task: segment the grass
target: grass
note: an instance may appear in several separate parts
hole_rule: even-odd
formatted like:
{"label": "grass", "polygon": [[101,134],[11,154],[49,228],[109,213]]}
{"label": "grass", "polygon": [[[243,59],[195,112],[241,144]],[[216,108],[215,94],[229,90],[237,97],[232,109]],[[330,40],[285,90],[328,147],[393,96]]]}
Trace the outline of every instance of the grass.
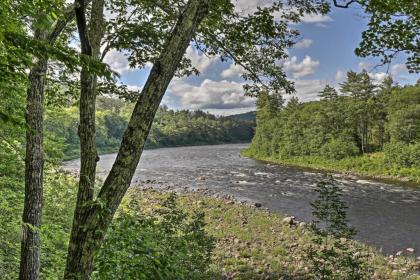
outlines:
{"label": "grass", "polygon": [[384,159],[384,154],[381,152],[367,154],[360,156],[344,158],[345,159],[337,160],[328,159],[317,156],[309,156],[295,157],[288,159],[282,159],[271,157],[260,156],[249,149],[245,149],[240,153],[244,156],[273,163],[310,168],[326,171],[330,171],[346,173],[388,180],[392,180],[410,182],[414,185],[420,184],[420,169],[414,167],[410,168],[398,167],[390,167],[385,164]]}
{"label": "grass", "polygon": [[[307,269],[308,265],[303,252],[308,246],[313,245],[310,231],[304,226],[290,226],[282,222],[284,216],[246,205],[219,198],[208,197],[198,193],[185,193],[178,197],[179,207],[188,212],[203,211],[206,216],[206,229],[208,233],[216,238],[216,247],[213,253],[211,267],[211,279],[236,279],[240,280],[251,279],[310,279]],[[371,279],[420,279],[420,261],[415,262],[415,258],[403,257],[386,257],[370,247],[356,243],[364,251],[369,252],[369,263],[374,267],[375,273]],[[139,192],[132,188],[131,193],[136,192],[140,200],[149,207],[159,203],[167,194],[151,191]]]}

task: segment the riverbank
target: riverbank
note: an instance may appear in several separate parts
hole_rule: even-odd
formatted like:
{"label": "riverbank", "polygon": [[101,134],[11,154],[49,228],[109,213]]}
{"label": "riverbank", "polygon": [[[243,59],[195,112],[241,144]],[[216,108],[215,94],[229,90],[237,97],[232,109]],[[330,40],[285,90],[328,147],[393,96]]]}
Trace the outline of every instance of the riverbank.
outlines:
{"label": "riverbank", "polygon": [[[191,147],[200,146],[208,146],[228,144],[247,144],[250,142],[248,141],[232,141],[228,142],[215,142],[211,143],[203,142],[199,142],[191,144],[190,143],[186,144],[170,145],[165,146],[165,145],[152,146],[148,145],[145,146],[144,150],[151,150],[165,148]],[[118,152],[120,147],[119,144],[118,146],[102,147],[98,147],[97,150],[99,155],[113,154]],[[68,161],[80,158],[80,149],[74,149],[63,156],[63,161]]]}
{"label": "riverbank", "polygon": [[[205,230],[216,239],[216,245],[212,255],[210,274],[213,279],[309,279],[308,272],[309,263],[304,252],[310,246],[314,246],[311,233],[304,224],[276,213],[272,213],[255,205],[251,205],[238,202],[227,196],[213,197],[205,190],[194,192],[188,191],[178,194],[177,201],[179,207],[188,213],[201,212],[205,213]],[[369,255],[369,264],[374,268],[374,273],[371,279],[420,279],[420,260],[416,260],[412,257],[402,256],[390,256],[386,257],[370,247],[354,242],[355,245]],[[169,195],[165,192],[160,192],[153,190],[143,190],[139,193],[134,187],[130,192],[139,198],[141,205],[156,206]]]}
{"label": "riverbank", "polygon": [[340,159],[342,160],[331,160],[320,157],[312,156],[298,157],[287,159],[281,159],[270,157],[259,156],[248,149],[241,150],[241,155],[247,157],[266,162],[271,163],[290,166],[308,168],[319,171],[341,173],[345,175],[353,175],[378,179],[390,182],[400,182],[413,186],[420,187],[420,168],[397,168],[387,167],[384,161],[384,157],[383,153],[373,153],[355,157]]}

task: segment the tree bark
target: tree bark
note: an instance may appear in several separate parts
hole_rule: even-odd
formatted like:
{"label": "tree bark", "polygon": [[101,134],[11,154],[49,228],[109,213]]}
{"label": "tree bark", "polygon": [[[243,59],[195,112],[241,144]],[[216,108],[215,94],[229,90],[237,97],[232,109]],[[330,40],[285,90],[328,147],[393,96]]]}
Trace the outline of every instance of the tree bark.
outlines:
{"label": "tree bark", "polygon": [[[43,196],[43,177],[44,157],[43,146],[44,92],[48,61],[48,55],[36,57],[34,65],[31,69],[28,77],[29,85],[27,93],[25,119],[26,119],[26,146],[25,169],[25,191],[24,208],[22,218],[23,225],[22,226],[21,251],[19,279],[24,280],[34,280],[39,279],[40,265],[40,237],[39,233],[41,225]],[[74,17],[74,12],[67,12],[64,18],[58,21],[49,34],[47,29],[34,31],[34,39],[53,45],[66,26]]]}
{"label": "tree bark", "polygon": [[79,228],[79,239],[75,242],[71,240],[66,271],[64,279],[88,279],[93,269],[93,256],[100,247],[112,218],[129,186],[141,156],[143,148],[156,112],[163,96],[197,28],[208,12],[208,0],[190,0],[181,14],[171,35],[159,58],[155,62],[144,88],[136,104],[131,118],[123,137],[121,146],[114,164],[94,204],[86,213],[86,217],[74,221],[73,227]]}
{"label": "tree bark", "polygon": [[[82,252],[73,244],[78,244],[84,235],[86,219],[91,209],[94,193],[96,170],[96,164],[99,158],[97,153],[96,144],[96,127],[95,122],[97,83],[97,75],[90,71],[87,66],[83,66],[81,72],[80,78],[81,84],[80,107],[80,122],[78,130],[80,141],[81,161],[80,176],[77,200],[74,216],[68,251],[68,256],[65,274],[67,278],[72,276],[73,272],[66,269],[75,266],[74,261],[82,258]],[[104,6],[104,0],[97,0],[92,1],[91,17],[89,23],[89,31],[86,24],[85,13],[86,6],[84,0],[76,1],[76,15],[79,34],[81,45],[81,53],[94,59],[99,59],[101,41],[103,36],[104,22],[103,14]]]}
{"label": "tree bark", "polygon": [[[43,143],[43,127],[44,95],[45,77],[47,69],[47,57],[39,57],[30,71],[29,78],[29,87],[27,91],[26,108],[25,116],[27,125],[26,134],[25,180],[25,196],[22,223],[21,254],[19,279],[24,280],[35,279],[39,279],[40,263],[40,231],[42,211],[43,185],[43,168],[44,164]],[[48,33],[44,30],[35,30],[34,40],[46,40]]]}

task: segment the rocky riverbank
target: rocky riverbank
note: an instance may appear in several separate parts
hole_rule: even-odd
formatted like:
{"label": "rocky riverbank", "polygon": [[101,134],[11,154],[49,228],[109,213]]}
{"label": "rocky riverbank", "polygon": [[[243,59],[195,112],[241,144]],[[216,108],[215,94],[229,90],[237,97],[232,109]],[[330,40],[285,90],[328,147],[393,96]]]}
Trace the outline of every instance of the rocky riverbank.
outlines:
{"label": "rocky riverbank", "polygon": [[[295,217],[272,213],[257,202],[239,200],[229,195],[218,194],[206,188],[192,190],[188,188],[178,188],[171,186],[152,187],[147,184],[133,187],[131,191],[142,190],[140,198],[150,205],[166,196],[168,192],[178,192],[178,202],[180,207],[188,212],[201,211],[205,213],[206,221],[206,230],[217,240],[215,249],[213,253],[211,266],[214,273],[219,275],[221,279],[292,279],[308,279],[308,269],[309,265],[305,257],[305,249],[314,245],[311,240],[312,233],[308,228],[306,223],[298,221]],[[369,263],[374,267],[374,273],[371,279],[420,279],[420,258],[415,258],[412,251],[408,248],[395,255],[385,256],[372,248],[353,241],[349,241],[369,256]]]}

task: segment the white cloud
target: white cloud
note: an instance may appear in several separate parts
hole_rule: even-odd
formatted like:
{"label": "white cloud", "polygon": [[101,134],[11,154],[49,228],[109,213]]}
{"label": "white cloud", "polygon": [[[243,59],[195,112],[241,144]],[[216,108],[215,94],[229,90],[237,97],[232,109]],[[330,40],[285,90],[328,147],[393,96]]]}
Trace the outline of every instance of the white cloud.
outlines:
{"label": "white cloud", "polygon": [[[257,7],[265,7],[269,6],[273,4],[274,0],[237,0],[233,2],[235,6],[235,11],[243,15],[246,15],[257,11]],[[314,14],[305,14],[302,18],[303,23],[315,24],[318,26],[326,26],[323,24],[327,22],[331,22],[334,20],[330,16],[326,15]],[[273,14],[276,20],[280,20],[282,18],[283,12],[279,11]]]}
{"label": "white cloud", "polygon": [[299,49],[303,48],[307,48],[311,46],[312,45],[314,41],[311,39],[309,39],[305,38],[297,42],[294,46],[294,47]]}
{"label": "white cloud", "polygon": [[385,78],[389,76],[389,74],[384,72],[375,72],[377,73],[368,72],[369,77],[373,80],[373,83],[378,84],[384,81]]}
{"label": "white cloud", "polygon": [[335,75],[335,80],[338,81],[342,81],[345,77],[346,76],[345,72],[341,70],[337,70],[336,74]]}
{"label": "white cloud", "polygon": [[170,86],[170,91],[174,96],[178,97],[183,108],[194,109],[222,109],[245,108],[253,107],[256,99],[244,95],[243,88],[242,89],[243,84],[231,81],[221,80],[223,81],[214,81],[206,78],[201,84],[197,86],[189,84],[181,79],[179,80],[174,80]]}
{"label": "white cloud", "polygon": [[204,73],[206,69],[218,60],[218,58],[216,57],[209,58],[203,54],[200,54],[197,49],[196,49],[191,46],[190,45],[187,49],[186,53],[186,57],[190,59],[193,66],[198,69],[200,73]]}
{"label": "white cloud", "polygon": [[406,74],[408,72],[407,68],[405,64],[395,64],[390,67],[390,74],[393,76],[397,76],[401,74]]}
{"label": "white cloud", "polygon": [[111,68],[113,70],[120,74],[122,74],[131,70],[133,70],[129,67],[129,63],[127,57],[121,52],[114,50],[110,50],[106,55],[104,59],[104,62],[108,64]]}
{"label": "white cloud", "polygon": [[[313,14],[305,14],[302,19],[302,22],[307,23],[313,23],[320,24],[328,22],[332,22],[333,20],[329,15]],[[318,25],[321,26],[323,25]]]}
{"label": "white cloud", "polygon": [[325,87],[326,83],[325,81],[317,80],[294,80],[295,84],[296,94],[292,95],[285,96],[286,99],[290,99],[293,96],[294,96],[298,97],[301,102],[306,102],[316,100],[320,99],[319,98],[318,96],[320,91]]}
{"label": "white cloud", "polygon": [[319,61],[314,60],[309,56],[305,56],[305,57],[300,63],[295,55],[287,60],[283,63],[284,70],[289,73],[294,77],[292,78],[298,78],[306,76],[314,73],[316,68],[320,65]]}
{"label": "white cloud", "polygon": [[390,66],[387,72],[382,71],[380,72],[374,72],[371,70],[375,68],[375,66],[372,62],[363,61],[359,62],[358,67],[359,71],[361,71],[366,70],[373,81],[373,82],[377,84],[383,82],[383,81],[387,76],[391,76],[394,80],[403,80],[407,77],[405,76],[408,72],[405,64],[394,64]]}
{"label": "white cloud", "polygon": [[233,63],[231,64],[230,64],[229,68],[226,69],[222,71],[221,75],[223,78],[236,77],[240,77],[245,71],[245,69],[241,66],[237,64]]}
{"label": "white cloud", "polygon": [[359,71],[364,71],[362,70],[368,71],[371,67],[372,69],[372,64],[370,62],[364,61],[362,61],[358,63],[358,67]]}

